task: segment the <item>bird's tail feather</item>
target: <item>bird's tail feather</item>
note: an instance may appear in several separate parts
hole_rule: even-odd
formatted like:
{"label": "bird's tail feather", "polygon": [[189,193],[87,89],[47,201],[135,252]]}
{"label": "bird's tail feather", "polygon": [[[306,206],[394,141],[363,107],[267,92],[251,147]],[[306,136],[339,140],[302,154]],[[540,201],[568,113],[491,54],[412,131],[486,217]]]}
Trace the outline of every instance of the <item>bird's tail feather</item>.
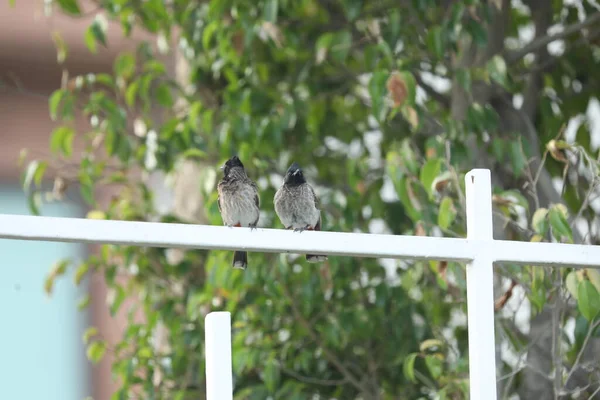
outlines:
{"label": "bird's tail feather", "polygon": [[242,270],[246,268],[247,266],[247,252],[243,251],[235,251],[234,254],[233,260],[233,264],[232,264],[234,268],[242,269]]}
{"label": "bird's tail feather", "polygon": [[329,258],[327,256],[323,255],[313,255],[307,254],[306,257],[307,262],[312,263],[316,263],[325,261]]}
{"label": "bird's tail feather", "polygon": [[[307,262],[311,263],[315,263],[322,262],[326,261],[329,258],[325,255],[315,255],[307,254],[306,257]],[[315,228],[309,228],[309,230],[320,231],[321,231],[321,219],[319,215],[319,218],[317,222],[314,227]]]}

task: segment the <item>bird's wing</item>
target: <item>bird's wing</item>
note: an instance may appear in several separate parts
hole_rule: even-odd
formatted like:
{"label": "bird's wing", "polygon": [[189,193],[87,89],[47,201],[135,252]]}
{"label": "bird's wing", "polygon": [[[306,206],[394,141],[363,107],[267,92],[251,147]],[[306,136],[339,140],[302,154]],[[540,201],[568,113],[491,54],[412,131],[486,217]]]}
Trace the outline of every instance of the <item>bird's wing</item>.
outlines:
{"label": "bird's wing", "polygon": [[310,190],[310,192],[313,198],[315,207],[316,209],[320,209],[319,208],[320,203],[318,198],[315,193],[314,190],[311,185],[307,184],[307,185]]}
{"label": "bird's wing", "polygon": [[255,182],[251,182],[252,186],[254,190],[254,200],[257,207],[258,208],[260,208],[260,199],[258,187]]}
{"label": "bird's wing", "polygon": [[222,208],[221,206],[220,199],[221,195],[220,194],[221,190],[220,190],[222,182],[219,182],[217,186],[217,190],[218,194],[217,201],[219,212],[222,212]]}

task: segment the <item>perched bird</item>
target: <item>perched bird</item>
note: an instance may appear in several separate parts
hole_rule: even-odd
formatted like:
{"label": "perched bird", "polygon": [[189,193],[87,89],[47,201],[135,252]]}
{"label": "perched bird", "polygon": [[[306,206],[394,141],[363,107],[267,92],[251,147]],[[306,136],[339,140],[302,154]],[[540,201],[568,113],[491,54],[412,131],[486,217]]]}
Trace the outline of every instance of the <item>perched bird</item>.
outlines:
{"label": "perched bird", "polygon": [[[245,227],[256,228],[259,218],[259,206],[260,202],[257,185],[248,177],[241,161],[237,156],[233,156],[223,165],[224,176],[219,182],[217,187],[218,193],[218,205],[224,224],[230,227]],[[247,252],[243,251],[234,251],[233,266],[235,268],[245,269],[247,265]]]}
{"label": "perched bird", "polygon": [[[283,184],[277,191],[274,198],[275,211],[286,229],[293,229],[297,231],[312,230],[321,231],[321,217],[319,207],[318,199],[314,192],[313,188],[305,180],[302,170],[295,161],[289,168],[286,173]],[[321,255],[308,255],[307,253],[306,258],[308,262],[321,262],[327,260],[327,256]]]}

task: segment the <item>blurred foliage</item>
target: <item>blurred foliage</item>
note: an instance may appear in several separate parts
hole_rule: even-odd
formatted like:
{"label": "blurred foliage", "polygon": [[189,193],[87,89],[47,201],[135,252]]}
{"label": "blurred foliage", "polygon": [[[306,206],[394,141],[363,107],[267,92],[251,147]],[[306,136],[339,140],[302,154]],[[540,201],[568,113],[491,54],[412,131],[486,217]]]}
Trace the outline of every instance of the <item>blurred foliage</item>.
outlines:
{"label": "blurred foliage", "polygon": [[[598,244],[597,216],[590,204],[598,182],[598,157],[585,112],[600,80],[594,66],[600,58],[597,38],[580,32],[562,38],[564,49],[540,65],[527,56],[545,45],[523,52],[519,31],[539,22],[525,5],[508,9],[507,1],[260,0],[252,3],[229,0],[95,0],[101,12],[91,21],[83,39],[91,52],[110,45],[106,33],[109,22],[118,22],[127,37],[137,28],[156,34],[156,43],[141,43],[135,51],[119,54],[112,72],[72,77],[49,100],[50,116],[60,124],[49,137],[53,160],[32,160],[24,169],[24,184],[36,213],[43,197],[60,199],[68,186],[75,186],[91,209],[90,218],[142,221],[189,222],[158,212],[148,174],[161,171],[168,178],[181,169],[183,160],[196,160],[202,164],[201,185],[207,223],[220,225],[215,186],[223,160],[237,153],[261,189],[262,226],[281,227],[274,216],[272,198],[290,161],[301,163],[320,197],[324,216],[323,230],[465,237],[464,173],[483,162],[493,170],[495,212],[504,224],[503,234],[509,240],[575,242],[574,217],[596,226],[584,240]],[[204,393],[203,318],[210,310],[229,310],[233,316],[235,392],[237,399],[463,399],[468,397],[468,365],[464,265],[442,262],[402,262],[332,257],[323,265],[309,265],[299,256],[251,253],[246,272],[230,269],[230,252],[106,246],[79,265],[59,261],[45,288],[52,291],[52,280],[74,265],[78,283],[90,272],[103,273],[110,288],[108,301],[111,313],[126,312],[131,320],[120,343],[109,349],[95,328],[85,333],[89,359],[97,361],[109,350],[116,354],[113,370],[122,387],[113,398],[197,398]],[[590,335],[595,335],[600,307],[600,275],[594,270],[561,270],[505,265],[497,269],[501,288],[514,281],[508,293],[498,293],[498,332],[516,354],[528,349],[523,331],[512,323],[514,314],[501,309],[517,286],[522,288],[535,315],[557,298],[572,305],[561,317],[559,331],[571,319],[576,319],[575,340],[559,334],[565,366],[576,364]],[[539,142],[509,124],[499,109],[520,99],[538,107],[529,119]],[[597,12],[587,1],[579,6],[558,0],[548,8],[552,22],[569,25]],[[542,169],[563,180],[563,205],[545,201],[535,188]],[[191,69],[185,83],[175,78],[167,58],[177,51]],[[61,169],[51,194],[42,186],[47,167],[70,161],[77,169]],[[505,15],[500,48],[467,62],[469,53],[494,49],[497,14]],[[53,0],[51,6],[77,18],[84,12],[76,0]],[[118,195],[105,207],[98,206],[96,192],[103,187],[118,187]],[[575,138],[565,138],[563,126],[573,117],[583,118]],[[159,326],[166,328],[169,346],[157,348],[153,339]],[[69,56],[64,40],[55,36],[59,63]],[[74,119],[81,114],[91,121],[88,131],[75,130]],[[498,373],[518,375],[517,367],[501,359]],[[532,104],[526,92],[531,81],[539,78],[540,86]],[[511,379],[505,394],[516,393],[522,380]],[[456,114],[457,97],[467,101],[465,112]],[[489,89],[492,94],[478,101],[477,88]],[[530,166],[532,159],[544,160],[539,170]],[[81,143],[83,152],[74,152],[74,143]],[[129,296],[138,300],[123,309]]]}

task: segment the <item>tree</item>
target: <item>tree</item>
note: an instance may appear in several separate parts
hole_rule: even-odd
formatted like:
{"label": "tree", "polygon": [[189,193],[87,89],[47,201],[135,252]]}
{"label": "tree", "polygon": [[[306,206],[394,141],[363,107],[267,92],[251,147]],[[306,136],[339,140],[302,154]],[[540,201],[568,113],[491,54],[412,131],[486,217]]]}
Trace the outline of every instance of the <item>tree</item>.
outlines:
{"label": "tree", "polygon": [[[599,10],[595,1],[567,2],[488,0],[451,1],[265,0],[256,2],[175,0],[170,2],[109,0],[95,2],[104,15],[121,23],[125,35],[142,28],[158,35],[159,48],[174,42],[190,73],[182,80],[169,75],[153,44],[142,44],[135,53],[123,53],[114,64],[114,73],[77,77],[50,97],[50,114],[65,124],[52,132],[51,145],[58,159],[71,159],[74,136],[87,143],[74,181],[96,218],[182,222],[182,213],[158,213],[148,173],[180,174],[183,166],[197,161],[204,214],[200,218],[211,224],[220,224],[215,188],[220,162],[236,153],[260,185],[263,214],[259,225],[281,227],[274,216],[272,198],[290,161],[300,162],[321,198],[324,230],[465,236],[464,173],[477,166],[492,169],[497,239],[598,243],[598,151],[592,144],[591,117],[586,113],[600,82],[594,66],[598,59]],[[101,254],[89,257],[78,268],[79,278],[92,271],[103,272],[115,293],[110,309],[115,313],[127,297],[136,297],[146,321],[131,323],[115,352],[118,360],[112,367],[123,383],[116,399],[142,391],[145,397],[184,398],[203,392],[202,316],[210,309],[232,311],[234,322],[234,364],[237,399],[292,398],[384,399],[467,398],[468,378],[464,266],[455,263],[402,262],[334,257],[321,266],[308,265],[296,256],[252,253],[245,273],[230,269],[228,252],[187,251],[174,259],[172,250],[104,245]],[[503,265],[497,267],[498,375],[501,399],[519,392],[522,398],[565,398],[578,393],[589,396],[598,391],[598,367],[587,362],[586,350],[597,346],[600,278],[595,270],[559,270]],[[43,173],[55,160],[32,160],[24,175],[35,211]],[[97,209],[94,193],[102,185],[120,185],[120,196],[105,209]],[[525,325],[515,323],[516,310],[506,306],[517,290],[532,309]],[[90,50],[107,43],[103,24],[94,20],[85,37]],[[69,122],[80,112],[91,118],[90,131],[76,133]],[[57,0],[60,10],[76,17],[83,13],[76,0]],[[100,358],[107,346],[90,332],[89,356]],[[167,330],[168,347],[153,347],[151,337],[159,325]],[[114,278],[123,273],[129,278],[125,286]],[[574,337],[562,333],[574,323]],[[534,32],[529,41],[521,38],[524,31]]]}

